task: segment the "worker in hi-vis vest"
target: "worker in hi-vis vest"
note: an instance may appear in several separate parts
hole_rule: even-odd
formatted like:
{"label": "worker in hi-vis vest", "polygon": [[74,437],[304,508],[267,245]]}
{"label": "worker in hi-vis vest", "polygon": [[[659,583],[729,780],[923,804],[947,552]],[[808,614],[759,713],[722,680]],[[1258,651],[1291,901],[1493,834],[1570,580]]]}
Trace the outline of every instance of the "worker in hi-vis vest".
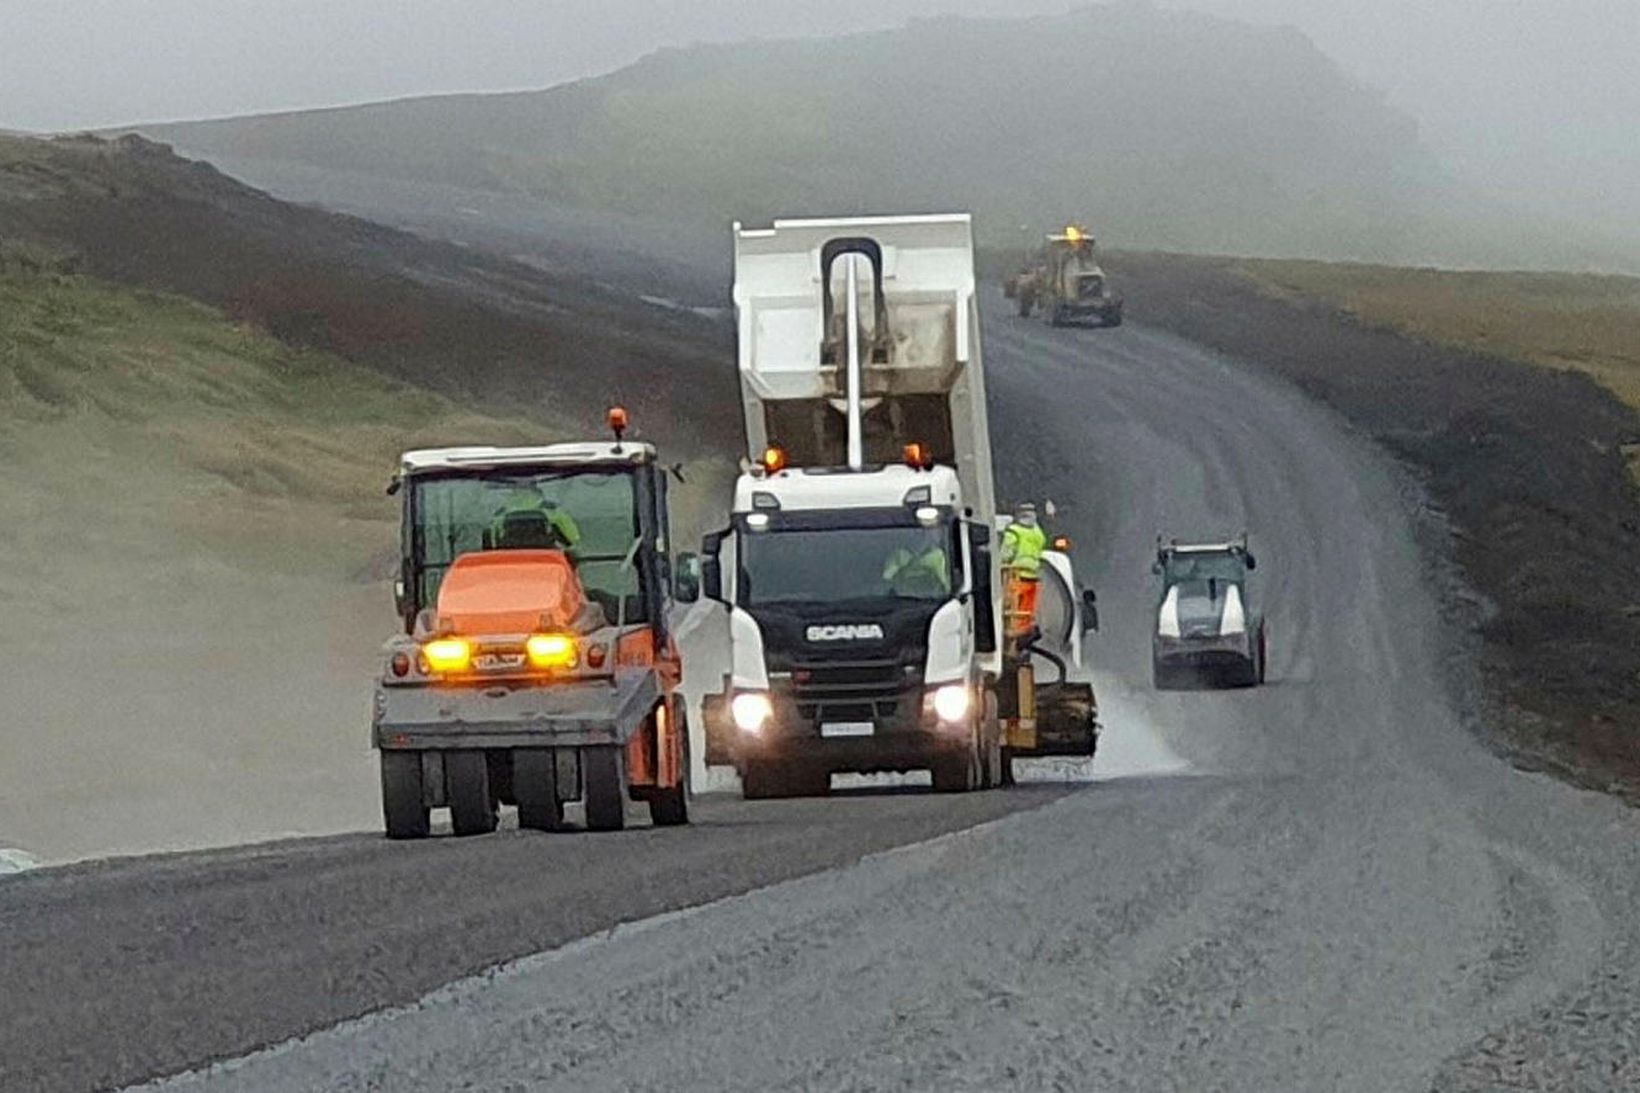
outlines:
{"label": "worker in hi-vis vest", "polygon": [[556,549],[571,551],[580,544],[581,533],[573,518],[556,504],[549,502],[534,489],[522,488],[513,493],[506,503],[493,517],[489,538],[495,548]]}
{"label": "worker in hi-vis vest", "polygon": [[1008,576],[1010,629],[1016,633],[1023,633],[1029,629],[1035,617],[1043,553],[1047,547],[1047,536],[1038,521],[1036,507],[1032,502],[1022,502],[1016,506],[1013,521],[1003,530],[1001,545],[1001,563]]}

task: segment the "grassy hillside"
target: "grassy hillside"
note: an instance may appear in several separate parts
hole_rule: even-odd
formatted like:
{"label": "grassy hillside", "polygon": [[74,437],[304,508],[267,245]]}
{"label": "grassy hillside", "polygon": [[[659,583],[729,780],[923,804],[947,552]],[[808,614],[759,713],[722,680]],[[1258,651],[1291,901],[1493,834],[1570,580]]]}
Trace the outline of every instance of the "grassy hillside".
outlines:
{"label": "grassy hillside", "polygon": [[1562,274],[1467,272],[1308,262],[1264,262],[1241,262],[1244,272],[1272,290],[1323,299],[1363,322],[1390,326],[1417,337],[1550,367],[1576,370],[1592,375],[1630,405],[1640,409],[1640,278]]}
{"label": "grassy hillside", "polygon": [[364,734],[366,681],[392,616],[384,583],[395,544],[395,508],[381,488],[406,443],[524,439],[539,427],[481,416],[327,354],[298,350],[194,302],[46,270],[14,253],[0,262],[0,447],[8,468],[0,484],[0,608],[8,619],[0,640],[9,682],[0,685],[0,846],[20,846],[47,859],[166,845],[192,845],[368,824],[374,808]]}
{"label": "grassy hillside", "polygon": [[[1236,268],[1268,291],[1322,301],[1361,323],[1389,328],[1436,343],[1546,367],[1586,373],[1635,409],[1640,409],[1640,278],[1562,274],[1465,272],[1306,262],[1243,262]],[[1640,446],[1630,445],[1629,452],[1636,478],[1640,480]]]}
{"label": "grassy hillside", "polygon": [[694,425],[734,393],[727,332],[692,315],[641,306],[629,297],[570,275],[556,274],[346,217],[284,203],[139,138],[36,141],[0,137],[0,246],[52,255],[68,267],[118,283],[188,296],[271,333],[286,345],[327,351],[389,376],[498,410],[547,420],[582,420],[613,400],[629,403],[640,426],[668,444],[705,448]]}
{"label": "grassy hillside", "polygon": [[664,51],[611,76],[535,93],[422,99],[345,109],[147,129],[197,154],[539,196],[543,201],[664,218],[762,219],[799,212],[855,213],[954,207],[975,210],[996,240],[1013,245],[1019,225],[1087,218],[1113,241],[1195,249],[1390,254],[1420,240],[1429,228],[1414,222],[1437,179],[1412,122],[1350,79],[1299,34],[1133,4],[1117,4],[1029,20],[924,20],[901,30],[829,40],[765,42]]}
{"label": "grassy hillside", "polygon": [[380,493],[398,451],[408,444],[464,439],[497,442],[525,440],[540,428],[485,417],[322,352],[292,348],[190,300],[124,289],[82,276],[30,271],[0,255],[0,412],[10,473],[0,487],[0,519],[10,530],[15,563],[0,578],[0,594],[17,601],[47,585],[68,593],[76,559],[158,569],[125,586],[122,595],[150,589],[193,555],[256,571],[338,578],[361,571],[363,558],[393,542],[394,508]]}

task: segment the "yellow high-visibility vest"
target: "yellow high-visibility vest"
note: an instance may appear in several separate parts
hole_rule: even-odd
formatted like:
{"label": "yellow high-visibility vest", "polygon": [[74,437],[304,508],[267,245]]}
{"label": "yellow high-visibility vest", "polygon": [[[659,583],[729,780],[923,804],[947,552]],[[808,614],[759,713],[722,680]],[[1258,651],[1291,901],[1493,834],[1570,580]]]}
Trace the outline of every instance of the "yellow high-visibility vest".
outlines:
{"label": "yellow high-visibility vest", "polygon": [[1047,547],[1046,532],[1039,526],[1028,527],[1016,521],[1008,525],[1004,530],[1002,540],[1002,558],[1004,565],[1016,570],[1022,577],[1033,578],[1039,575],[1043,554]]}

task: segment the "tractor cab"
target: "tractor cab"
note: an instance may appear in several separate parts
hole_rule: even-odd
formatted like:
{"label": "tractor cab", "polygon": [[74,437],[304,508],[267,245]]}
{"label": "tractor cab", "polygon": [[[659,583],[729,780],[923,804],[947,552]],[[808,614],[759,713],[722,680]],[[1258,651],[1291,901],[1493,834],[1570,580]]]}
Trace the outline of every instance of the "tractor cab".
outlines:
{"label": "tractor cab", "polygon": [[686,724],[676,694],[682,667],[668,624],[673,579],[668,548],[667,478],[652,445],[624,441],[625,411],[611,411],[614,441],[511,448],[466,447],[405,452],[390,491],[402,497],[401,561],[394,594],[402,632],[389,641],[375,707],[374,741],[382,753],[384,806],[389,833],[402,838],[426,835],[429,808],[450,807],[457,835],[493,831],[499,803],[517,803],[522,827],[559,827],[564,801],[584,800],[589,828],[620,827],[626,798],[648,801],[657,823],[686,820]]}

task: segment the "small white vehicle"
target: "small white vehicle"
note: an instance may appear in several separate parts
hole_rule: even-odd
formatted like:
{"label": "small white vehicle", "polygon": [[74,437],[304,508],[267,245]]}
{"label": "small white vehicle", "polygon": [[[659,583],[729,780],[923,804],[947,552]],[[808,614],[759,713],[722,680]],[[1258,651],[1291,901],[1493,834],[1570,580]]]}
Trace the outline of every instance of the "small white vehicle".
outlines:
{"label": "small white vehicle", "polygon": [[1190,683],[1252,687],[1265,682],[1267,642],[1264,619],[1250,596],[1249,575],[1257,566],[1245,535],[1236,541],[1190,544],[1159,539],[1153,571],[1160,579],[1153,639],[1153,678],[1156,689],[1168,689]]}

